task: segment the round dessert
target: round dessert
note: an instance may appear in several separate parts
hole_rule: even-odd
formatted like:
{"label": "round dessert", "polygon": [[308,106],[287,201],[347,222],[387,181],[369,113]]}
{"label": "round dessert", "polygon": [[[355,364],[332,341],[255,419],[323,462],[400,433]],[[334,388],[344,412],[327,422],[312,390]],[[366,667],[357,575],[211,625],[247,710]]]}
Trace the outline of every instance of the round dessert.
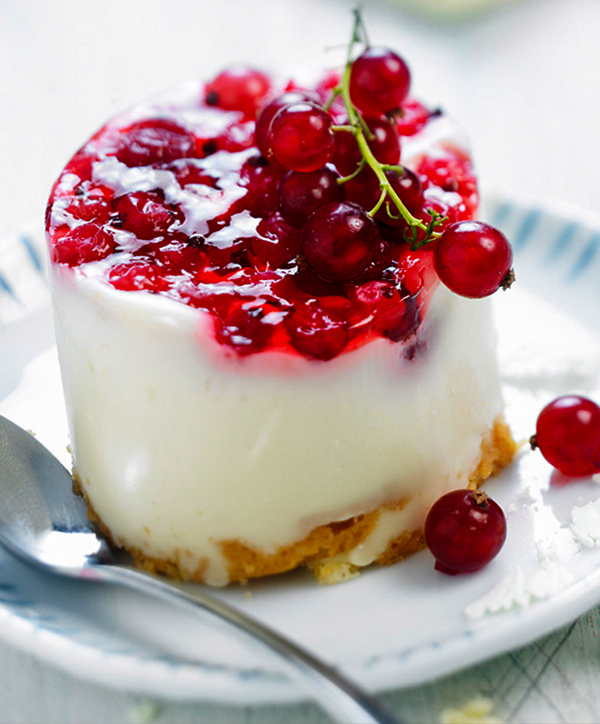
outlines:
{"label": "round dessert", "polygon": [[[434,260],[435,238],[445,225],[474,218],[479,198],[469,153],[454,122],[408,97],[395,114],[364,114],[364,145],[352,129],[336,75],[328,75],[310,87],[280,82],[247,68],[234,68],[205,84],[188,84],[111,120],[74,155],[53,187],[47,214],[56,333],[68,413],[75,475],[95,519],[115,544],[129,550],[140,567],[217,586],[311,564],[322,581],[342,580],[371,562],[391,563],[422,547],[425,515],[434,501],[453,488],[474,488],[511,460],[515,447],[504,422],[489,300],[461,298],[440,283]],[[381,197],[381,179],[363,159],[371,157],[421,228],[412,226]]]}

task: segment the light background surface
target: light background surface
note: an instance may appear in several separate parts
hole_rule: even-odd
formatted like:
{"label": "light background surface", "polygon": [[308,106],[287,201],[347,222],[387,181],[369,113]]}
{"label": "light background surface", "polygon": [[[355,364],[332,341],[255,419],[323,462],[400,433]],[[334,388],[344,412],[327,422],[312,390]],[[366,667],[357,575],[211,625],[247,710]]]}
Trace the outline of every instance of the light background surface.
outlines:
{"label": "light background surface", "polygon": [[[339,65],[350,30],[352,3],[341,0],[5,0],[0,0],[0,238],[15,233],[31,220],[41,220],[50,186],[68,157],[112,114],[161,89],[188,77],[209,77],[231,62],[248,62],[268,70]],[[445,108],[469,129],[483,192],[551,203],[554,199],[595,210],[599,199],[600,144],[598,126],[600,106],[600,3],[596,0],[514,0],[462,21],[435,20],[405,10],[400,2],[364,0],[365,16],[372,41],[396,48],[412,65],[415,94]],[[600,618],[597,608],[580,621],[537,644],[441,682],[386,698],[410,721],[434,721],[445,706],[462,703],[475,693],[501,692],[500,711],[513,722],[579,722],[600,720]],[[196,704],[161,704],[157,710],[138,708],[138,697],[84,684],[0,643],[0,722],[131,722],[147,715],[163,722],[292,722],[326,721],[313,706],[241,708]]]}

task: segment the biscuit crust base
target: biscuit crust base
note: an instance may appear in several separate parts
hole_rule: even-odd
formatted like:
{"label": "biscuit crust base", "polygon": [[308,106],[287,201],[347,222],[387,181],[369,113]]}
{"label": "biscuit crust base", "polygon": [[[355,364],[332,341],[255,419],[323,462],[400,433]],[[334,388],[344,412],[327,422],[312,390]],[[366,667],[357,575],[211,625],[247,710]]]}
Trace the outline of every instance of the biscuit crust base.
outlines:
{"label": "biscuit crust base", "polygon": [[[267,554],[246,545],[238,540],[225,540],[219,545],[228,564],[229,581],[245,581],[250,578],[266,576],[289,571],[302,565],[311,567],[320,583],[336,583],[355,577],[359,569],[350,563],[332,560],[363,542],[374,529],[383,510],[400,510],[408,504],[410,498],[406,498],[342,521],[334,522],[314,528],[304,539],[279,548],[276,552]],[[84,496],[88,506],[88,514],[109,541],[116,547],[123,547],[131,554],[136,567],[175,579],[202,582],[209,562],[201,560],[195,570],[191,572],[182,570],[179,561],[181,551],[174,551],[174,557],[165,559],[149,556],[137,547],[122,546],[120,541],[114,539],[107,527],[95,512],[75,472],[74,474],[74,491]],[[502,418],[498,418],[488,436],[482,441],[480,462],[470,475],[467,486],[476,490],[486,479],[500,471],[511,462],[518,448],[512,437],[508,427]],[[425,547],[423,529],[404,531],[390,541],[386,549],[374,562],[383,565],[390,565]]]}

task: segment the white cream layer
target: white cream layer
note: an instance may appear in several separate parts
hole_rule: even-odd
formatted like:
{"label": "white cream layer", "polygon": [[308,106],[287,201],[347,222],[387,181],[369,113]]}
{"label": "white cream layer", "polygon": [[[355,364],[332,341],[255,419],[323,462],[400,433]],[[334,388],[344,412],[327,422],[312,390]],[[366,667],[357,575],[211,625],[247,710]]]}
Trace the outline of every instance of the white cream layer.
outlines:
{"label": "white cream layer", "polygon": [[480,443],[501,411],[500,384],[495,359],[495,342],[489,302],[462,299],[438,287],[418,339],[424,345],[412,361],[403,358],[406,346],[381,339],[325,363],[272,351],[241,358],[214,342],[209,315],[171,300],[141,292],[123,292],[88,277],[80,270],[56,266],[52,268],[57,337],[75,465],[94,509],[118,540],[153,557],[177,559],[185,571],[193,572],[204,558],[208,561],[207,582],[218,586],[228,582],[227,566],[218,543],[235,538],[268,554],[307,535],[315,526],[348,518],[410,495],[411,503],[400,513],[385,513],[371,537],[347,558],[360,566],[372,562],[401,531],[421,528],[426,508],[446,490],[463,485],[480,458]]}

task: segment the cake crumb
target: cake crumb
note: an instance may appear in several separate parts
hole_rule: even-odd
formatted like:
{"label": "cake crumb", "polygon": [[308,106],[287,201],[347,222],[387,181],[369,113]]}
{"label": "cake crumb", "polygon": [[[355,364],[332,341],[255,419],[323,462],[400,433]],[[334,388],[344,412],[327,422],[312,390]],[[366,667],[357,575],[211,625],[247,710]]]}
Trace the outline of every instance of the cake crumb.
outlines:
{"label": "cake crumb", "polygon": [[351,580],[359,576],[359,568],[351,563],[335,561],[319,561],[313,565],[314,573],[320,585],[327,584],[335,584]]}
{"label": "cake crumb", "polygon": [[252,599],[253,597],[253,595],[251,591],[246,590],[244,593],[245,598],[248,599]]}
{"label": "cake crumb", "polygon": [[503,724],[502,720],[492,715],[493,702],[489,699],[484,697],[475,697],[469,701],[459,709],[454,709],[450,708],[443,711],[440,717],[440,724]]}

